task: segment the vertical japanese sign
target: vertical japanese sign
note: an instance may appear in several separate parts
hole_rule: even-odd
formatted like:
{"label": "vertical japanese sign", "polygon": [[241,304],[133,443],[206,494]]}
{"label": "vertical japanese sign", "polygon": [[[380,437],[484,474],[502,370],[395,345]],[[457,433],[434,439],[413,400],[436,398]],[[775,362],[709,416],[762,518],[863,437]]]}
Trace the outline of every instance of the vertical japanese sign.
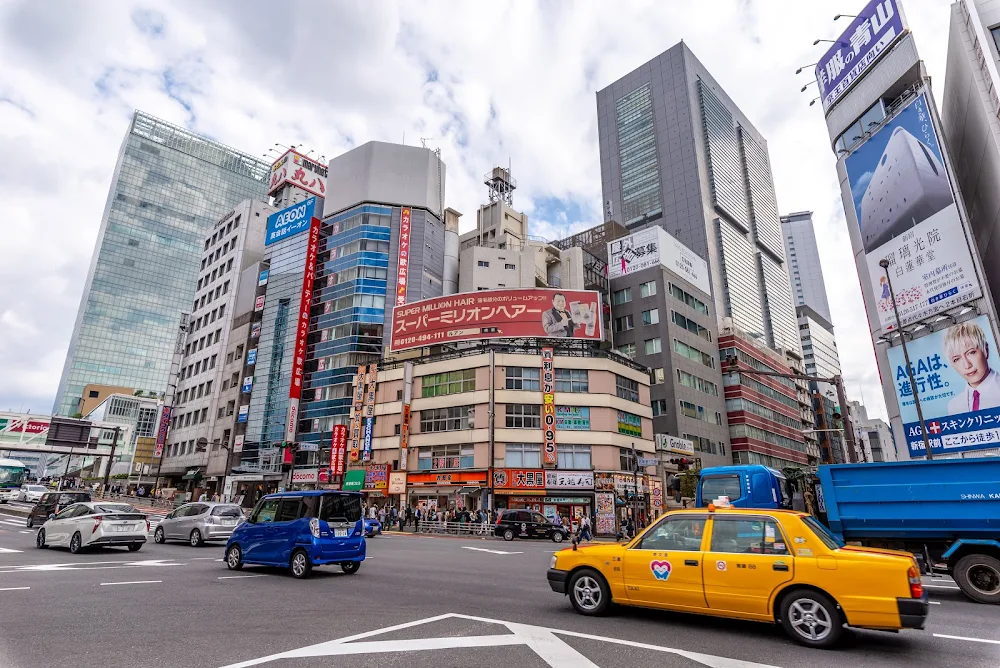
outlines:
{"label": "vertical japanese sign", "polygon": [[363,452],[362,457],[363,461],[370,461],[372,456],[374,420],[375,399],[377,379],[377,364],[373,363],[368,366],[367,380],[364,398],[364,415]]}
{"label": "vertical japanese sign", "polygon": [[824,110],[828,110],[850,86],[864,76],[878,59],[906,30],[897,0],[871,0],[829,50],[819,59],[815,71]]}
{"label": "vertical japanese sign", "polygon": [[362,416],[365,394],[365,387],[366,365],[359,365],[355,376],[350,428],[350,461],[355,462],[359,460],[362,434]]}
{"label": "vertical japanese sign", "polygon": [[411,406],[413,375],[413,365],[411,361],[404,363],[404,385],[401,412],[399,467],[401,471],[407,470],[408,446],[408,438],[411,416]]}
{"label": "vertical japanese sign", "polygon": [[172,407],[166,406],[161,407],[161,414],[155,442],[154,453],[154,457],[162,457],[164,446],[169,426]]}
{"label": "vertical japanese sign", "polygon": [[330,476],[336,476],[343,475],[345,469],[346,459],[347,433],[348,429],[346,424],[338,424],[333,426],[331,442],[330,461]]}
{"label": "vertical japanese sign", "polygon": [[410,241],[411,225],[411,209],[407,207],[403,207],[401,211],[398,254],[397,261],[397,283],[395,305],[401,306],[406,304],[406,295]]}
{"label": "vertical japanese sign", "polygon": [[[926,95],[921,93],[844,160],[870,276],[870,286],[882,329],[892,330],[897,327],[885,271],[889,272],[902,326],[917,321],[979,297],[981,293],[960,215],[944,164],[944,160]],[[883,258],[890,264],[886,271],[878,264]]]}
{"label": "vertical japanese sign", "polygon": [[546,346],[542,351],[542,387],[543,397],[542,418],[544,434],[543,463],[555,465],[557,461],[556,430],[556,413],[554,399],[554,349]]}
{"label": "vertical japanese sign", "polygon": [[321,219],[313,217],[311,221],[306,255],[296,328],[294,353],[289,391],[289,404],[286,422],[285,441],[294,442],[296,434],[299,404],[303,382],[303,367],[306,354],[306,345],[309,323],[309,314],[312,301],[316,259],[318,252]]}

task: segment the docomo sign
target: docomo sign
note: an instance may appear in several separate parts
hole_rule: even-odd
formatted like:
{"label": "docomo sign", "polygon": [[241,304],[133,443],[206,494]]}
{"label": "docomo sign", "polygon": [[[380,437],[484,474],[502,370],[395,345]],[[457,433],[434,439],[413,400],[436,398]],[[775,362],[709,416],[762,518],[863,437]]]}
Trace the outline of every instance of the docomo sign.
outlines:
{"label": "docomo sign", "polygon": [[399,351],[452,342],[502,338],[550,338],[602,340],[599,292],[589,291],[530,288],[526,289],[503,289],[463,293],[408,303],[393,309],[390,350]]}
{"label": "docomo sign", "polygon": [[401,217],[399,239],[399,247],[397,261],[397,280],[396,297],[395,306],[401,306],[406,303],[406,298],[408,263],[410,242],[411,220],[411,209],[405,206],[401,211]]}
{"label": "docomo sign", "polygon": [[319,478],[319,468],[310,468],[308,469],[297,469],[293,472],[291,481],[293,484],[298,483],[316,483]]}
{"label": "docomo sign", "polygon": [[295,440],[299,404],[303,379],[303,366],[306,353],[306,341],[309,323],[309,312],[313,294],[313,284],[320,232],[320,220],[314,217],[311,222],[299,306],[294,353],[289,391],[289,404],[286,423],[285,440],[291,442]]}

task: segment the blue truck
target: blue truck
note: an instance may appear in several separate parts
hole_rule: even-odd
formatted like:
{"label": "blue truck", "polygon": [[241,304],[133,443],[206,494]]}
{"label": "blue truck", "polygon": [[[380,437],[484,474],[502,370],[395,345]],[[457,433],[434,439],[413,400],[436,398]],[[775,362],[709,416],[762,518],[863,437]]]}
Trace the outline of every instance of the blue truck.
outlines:
{"label": "blue truck", "polygon": [[[951,574],[964,594],[975,601],[1000,605],[1000,458],[978,458],[830,465],[820,466],[811,485],[818,517],[842,541],[865,546],[904,550],[913,553],[925,572],[936,571]],[[748,508],[792,508],[795,491],[782,472],[762,465],[739,465],[706,468],[700,472],[696,502],[701,507],[724,495],[734,507]]]}

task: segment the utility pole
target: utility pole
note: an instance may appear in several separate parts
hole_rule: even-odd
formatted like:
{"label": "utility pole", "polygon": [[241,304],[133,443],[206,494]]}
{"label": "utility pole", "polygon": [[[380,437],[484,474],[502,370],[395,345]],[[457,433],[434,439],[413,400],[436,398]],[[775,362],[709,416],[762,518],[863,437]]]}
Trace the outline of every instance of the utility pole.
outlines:
{"label": "utility pole", "polygon": [[638,458],[634,442],[631,443],[631,449],[633,461],[633,491],[632,516],[633,536],[637,529],[638,509]]}
{"label": "utility pole", "polygon": [[120,427],[114,427],[114,434],[111,452],[108,458],[108,463],[105,472],[103,484],[104,490],[107,490],[109,482],[111,468],[114,462],[115,453],[119,437]]}
{"label": "utility pole", "polygon": [[906,334],[902,327],[891,281],[888,270],[889,261],[884,258],[879,261],[879,266],[884,270],[892,302],[897,332],[900,338],[908,379],[913,396],[927,460],[932,460],[933,457],[921,408],[917,386],[914,379],[906,343]]}

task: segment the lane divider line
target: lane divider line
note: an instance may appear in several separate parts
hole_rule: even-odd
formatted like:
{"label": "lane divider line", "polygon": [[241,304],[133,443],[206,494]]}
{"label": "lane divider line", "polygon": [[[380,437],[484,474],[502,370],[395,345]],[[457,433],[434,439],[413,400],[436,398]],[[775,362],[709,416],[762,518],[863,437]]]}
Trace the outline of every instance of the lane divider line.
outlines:
{"label": "lane divider line", "polygon": [[100,583],[100,586],[125,585],[134,584],[144,584],[163,583],[159,580],[148,580],[146,581],[138,581],[116,582],[110,582]]}
{"label": "lane divider line", "polygon": [[947,639],[959,640],[971,642],[975,642],[1000,645],[1000,640],[995,640],[976,638],[934,633],[933,636],[935,637]]}
{"label": "lane divider line", "polygon": [[18,587],[0,588],[0,591],[13,591],[28,590],[31,588],[27,586],[24,587]]}
{"label": "lane divider line", "polygon": [[267,574],[244,574],[246,575],[224,576],[220,576],[216,579],[224,580],[222,579],[239,579],[248,578],[267,577]]}
{"label": "lane divider line", "polygon": [[926,588],[947,589],[956,590],[960,590],[960,587],[956,586],[948,585],[934,585],[924,584],[923,587]]}

